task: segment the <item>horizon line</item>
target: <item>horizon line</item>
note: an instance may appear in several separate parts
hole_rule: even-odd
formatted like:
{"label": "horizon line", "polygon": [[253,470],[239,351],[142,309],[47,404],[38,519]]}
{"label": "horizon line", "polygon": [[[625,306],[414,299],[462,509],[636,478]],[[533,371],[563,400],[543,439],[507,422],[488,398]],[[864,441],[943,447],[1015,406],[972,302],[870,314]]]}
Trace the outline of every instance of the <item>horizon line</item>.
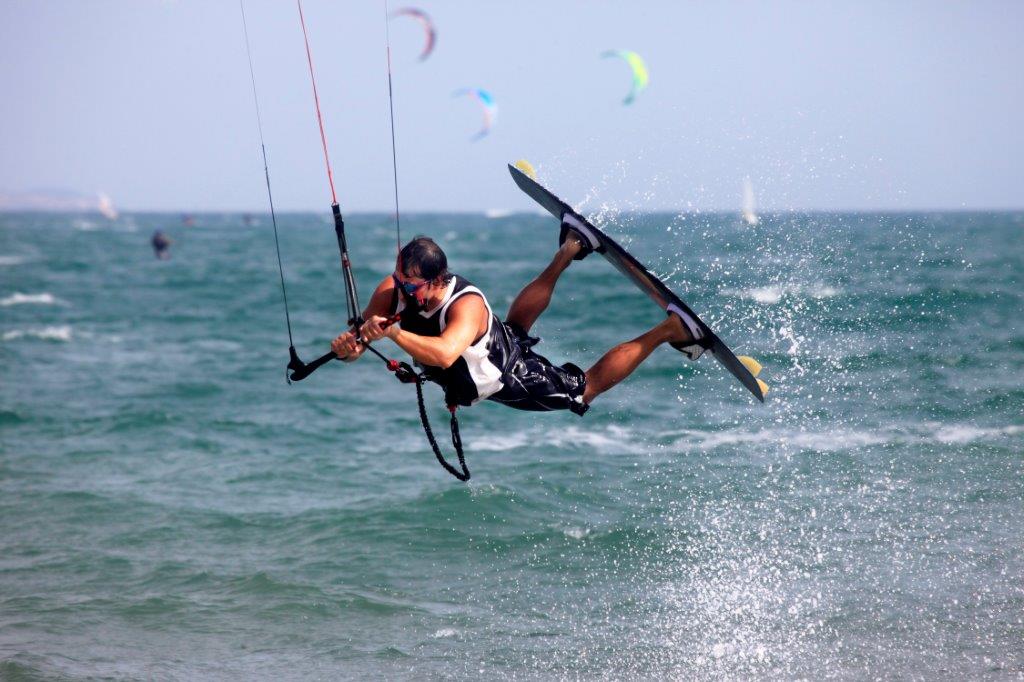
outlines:
{"label": "horizon line", "polygon": [[[887,214],[948,213],[1024,213],[1024,207],[962,207],[873,208],[788,208],[756,211],[758,216],[792,214]],[[117,208],[120,215],[231,215],[270,216],[270,212],[264,208],[259,210],[243,209],[139,209]],[[486,215],[490,213],[501,213],[493,219],[516,215],[549,216],[545,210],[520,210],[495,207],[484,209],[404,209],[400,212],[405,215]],[[742,214],[742,209],[726,208],[696,209],[692,208],[654,208],[650,209],[619,209],[618,213],[631,214]],[[0,207],[0,214],[101,215],[97,210],[89,210]],[[350,215],[394,215],[394,209],[343,209],[343,213]],[[276,215],[291,215],[329,213],[327,209],[277,209]]]}

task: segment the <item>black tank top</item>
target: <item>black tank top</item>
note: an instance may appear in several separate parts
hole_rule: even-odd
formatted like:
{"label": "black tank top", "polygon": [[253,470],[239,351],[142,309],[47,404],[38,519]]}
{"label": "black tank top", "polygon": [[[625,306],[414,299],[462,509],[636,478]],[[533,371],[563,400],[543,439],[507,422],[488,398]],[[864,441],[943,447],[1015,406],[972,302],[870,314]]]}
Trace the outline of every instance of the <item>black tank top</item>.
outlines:
{"label": "black tank top", "polygon": [[399,313],[401,329],[415,334],[433,337],[440,336],[446,327],[448,310],[453,302],[462,296],[477,295],[482,299],[489,315],[487,331],[472,343],[449,368],[422,365],[427,377],[443,387],[448,405],[469,406],[494,394],[504,387],[503,378],[508,367],[518,356],[518,348],[511,333],[494,314],[486,298],[480,290],[467,280],[453,274],[441,303],[429,310],[422,309],[414,298],[398,288],[391,313]]}

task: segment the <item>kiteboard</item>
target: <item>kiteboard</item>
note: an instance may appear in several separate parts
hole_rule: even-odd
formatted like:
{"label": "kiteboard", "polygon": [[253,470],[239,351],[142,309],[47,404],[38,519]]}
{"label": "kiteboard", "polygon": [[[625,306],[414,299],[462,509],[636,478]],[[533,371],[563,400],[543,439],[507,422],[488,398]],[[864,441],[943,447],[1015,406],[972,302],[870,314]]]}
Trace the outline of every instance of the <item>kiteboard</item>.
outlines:
{"label": "kiteboard", "polygon": [[756,378],[762,368],[755,359],[744,356],[738,357],[732,351],[687,304],[627,251],[565,202],[536,181],[532,167],[524,160],[508,166],[514,182],[529,196],[561,222],[567,214],[584,224],[599,244],[593,250],[601,255],[652,299],[663,311],[673,305],[692,318],[692,322],[698,325],[703,335],[702,343],[713,356],[759,400],[763,402],[768,389],[767,384]]}

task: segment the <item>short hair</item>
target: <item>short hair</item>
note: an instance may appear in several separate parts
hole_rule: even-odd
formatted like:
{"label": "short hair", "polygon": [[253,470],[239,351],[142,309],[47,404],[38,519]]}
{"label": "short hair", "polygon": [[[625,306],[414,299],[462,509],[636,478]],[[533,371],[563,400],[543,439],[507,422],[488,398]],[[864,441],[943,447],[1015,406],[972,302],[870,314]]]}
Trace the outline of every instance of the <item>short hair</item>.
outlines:
{"label": "short hair", "polygon": [[451,276],[448,270],[447,257],[443,250],[430,238],[422,235],[417,235],[401,249],[399,256],[399,263],[401,274],[408,276],[417,276],[428,281],[432,281],[440,277],[444,281],[449,281]]}

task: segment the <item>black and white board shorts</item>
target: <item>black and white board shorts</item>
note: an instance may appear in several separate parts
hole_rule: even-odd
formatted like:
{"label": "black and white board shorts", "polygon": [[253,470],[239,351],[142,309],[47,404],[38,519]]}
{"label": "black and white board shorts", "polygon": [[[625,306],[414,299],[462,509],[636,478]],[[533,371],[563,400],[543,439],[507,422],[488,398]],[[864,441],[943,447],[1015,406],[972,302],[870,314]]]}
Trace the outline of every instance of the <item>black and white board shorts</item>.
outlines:
{"label": "black and white board shorts", "polygon": [[502,376],[503,388],[488,399],[516,409],[535,411],[550,411],[567,409],[581,416],[590,408],[582,401],[586,385],[586,377],[584,371],[571,362],[556,367],[546,358],[532,349],[541,339],[530,336],[515,324],[504,323],[512,334],[520,350],[520,357]]}

